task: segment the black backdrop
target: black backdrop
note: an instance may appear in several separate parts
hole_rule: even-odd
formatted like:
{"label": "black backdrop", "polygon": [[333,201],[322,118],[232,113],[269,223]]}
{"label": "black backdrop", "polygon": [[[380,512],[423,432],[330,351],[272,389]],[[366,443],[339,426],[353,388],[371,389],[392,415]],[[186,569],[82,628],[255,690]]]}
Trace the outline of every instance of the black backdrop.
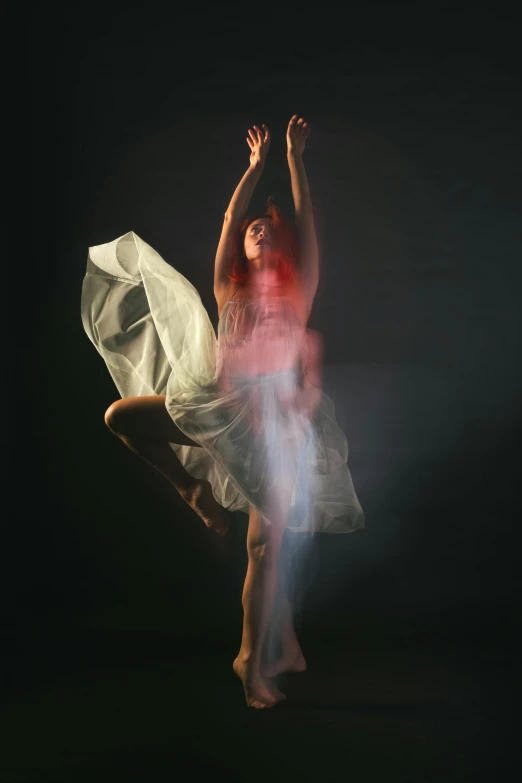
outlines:
{"label": "black backdrop", "polygon": [[80,319],[80,295],[88,248],[134,230],[195,285],[215,325],[218,313],[212,294],[213,261],[224,209],[249,160],[245,132],[254,123],[268,123],[273,142],[253,206],[272,196],[287,211],[291,205],[283,135],[290,115],[298,111],[313,127],[305,157],[316,212],[321,252],[321,280],[310,323],[326,338],[325,383],[350,446],[349,464],[368,527],[347,537],[318,537],[314,567],[318,571],[305,608],[304,626],[324,637],[382,634],[437,645],[466,635],[473,656],[488,639],[514,630],[519,596],[517,465],[521,383],[518,370],[517,304],[520,280],[520,144],[516,117],[515,53],[508,18],[501,25],[490,9],[456,10],[445,4],[436,10],[406,5],[341,9],[218,6],[164,13],[136,7],[105,15],[85,7],[34,17],[29,46],[31,215],[21,259],[30,315],[18,372],[24,409],[13,427],[19,490],[12,515],[16,554],[6,571],[11,596],[6,627],[14,645],[14,693],[36,687],[54,654],[33,653],[77,630],[161,634],[225,646],[232,654],[239,643],[246,516],[238,514],[228,541],[212,536],[160,476],[124,448],[104,427],[103,412],[118,395],[103,363],[83,331]]}

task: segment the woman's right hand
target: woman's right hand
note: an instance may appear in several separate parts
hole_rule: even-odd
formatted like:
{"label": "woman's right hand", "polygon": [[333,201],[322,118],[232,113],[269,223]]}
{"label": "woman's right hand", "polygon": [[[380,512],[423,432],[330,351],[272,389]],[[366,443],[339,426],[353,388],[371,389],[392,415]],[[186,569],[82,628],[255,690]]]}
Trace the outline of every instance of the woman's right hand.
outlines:
{"label": "woman's right hand", "polygon": [[262,129],[255,125],[248,132],[247,142],[250,148],[250,168],[256,170],[263,169],[270,142],[270,132],[266,125],[262,124]]}

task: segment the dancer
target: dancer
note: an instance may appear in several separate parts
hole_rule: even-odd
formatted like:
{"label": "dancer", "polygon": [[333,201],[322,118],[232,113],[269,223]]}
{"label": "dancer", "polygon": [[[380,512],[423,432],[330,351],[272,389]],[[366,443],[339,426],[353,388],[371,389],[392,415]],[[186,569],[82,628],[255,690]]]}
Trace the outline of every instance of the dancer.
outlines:
{"label": "dancer", "polygon": [[[294,114],[287,127],[287,153],[295,211],[294,230],[271,203],[262,215],[245,216],[270,146],[269,128],[255,126],[247,133],[251,159],[227,209],[215,262],[214,289],[219,315],[218,340],[195,287],[132,232],[106,244],[91,248],[82,296],[82,316],[86,331],[106,362],[122,398],[111,405],[104,416],[109,429],[128,447],[164,475],[209,528],[224,536],[230,524],[226,509],[249,512],[247,540],[248,566],[243,593],[244,620],[241,647],[232,667],[243,683],[248,705],[259,709],[271,707],[284,697],[270,678],[285,670],[300,671],[307,667],[294,629],[290,604],[281,580],[277,603],[279,553],[285,528],[305,534],[316,532],[349,532],[364,525],[364,518],[347,468],[347,440],[337,426],[332,402],[321,390],[321,337],[306,327],[318,283],[318,254],[311,199],[302,156],[309,131],[306,121]],[[265,667],[263,653],[271,616],[279,634],[281,657]]]}

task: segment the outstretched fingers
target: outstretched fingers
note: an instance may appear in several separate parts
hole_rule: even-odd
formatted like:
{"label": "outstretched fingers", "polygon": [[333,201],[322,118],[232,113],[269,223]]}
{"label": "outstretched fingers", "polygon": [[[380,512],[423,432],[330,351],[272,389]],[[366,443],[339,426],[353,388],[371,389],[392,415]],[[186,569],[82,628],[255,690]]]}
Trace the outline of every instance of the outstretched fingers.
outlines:
{"label": "outstretched fingers", "polygon": [[255,145],[261,146],[265,146],[269,144],[270,138],[270,133],[268,128],[264,123],[261,130],[257,125],[253,125],[253,128],[248,130],[249,137],[246,138],[251,150]]}
{"label": "outstretched fingers", "polygon": [[267,126],[264,123],[261,128],[257,125],[253,125],[252,128],[248,129],[248,135],[246,140],[250,149],[250,165],[258,168],[263,166],[268,150],[270,142],[270,134]]}

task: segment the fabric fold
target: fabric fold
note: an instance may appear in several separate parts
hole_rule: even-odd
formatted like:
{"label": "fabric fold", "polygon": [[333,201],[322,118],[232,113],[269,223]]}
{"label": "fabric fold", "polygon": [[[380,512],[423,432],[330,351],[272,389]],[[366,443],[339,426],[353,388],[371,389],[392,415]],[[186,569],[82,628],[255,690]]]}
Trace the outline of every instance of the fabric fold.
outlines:
{"label": "fabric fold", "polygon": [[[218,503],[231,510],[248,512],[250,503],[263,510],[266,497],[280,486],[282,475],[293,484],[292,502],[287,527],[297,532],[347,533],[364,526],[364,518],[347,465],[348,443],[336,421],[333,401],[324,393],[311,423],[296,413],[283,411],[279,400],[291,393],[299,379],[294,371],[287,370],[251,378],[236,371],[232,385],[226,392],[220,380],[223,347],[231,334],[227,318],[234,317],[238,323],[240,310],[252,320],[251,304],[246,302],[223,309],[217,336],[196,288],[135,233],[130,232],[112,241],[90,248],[82,291],[82,321],[86,332],[106,364],[121,397],[166,394],[166,408],[176,425],[200,447],[170,445],[188,472],[196,478],[208,478]],[[263,426],[257,430],[252,424],[260,415]]]}

